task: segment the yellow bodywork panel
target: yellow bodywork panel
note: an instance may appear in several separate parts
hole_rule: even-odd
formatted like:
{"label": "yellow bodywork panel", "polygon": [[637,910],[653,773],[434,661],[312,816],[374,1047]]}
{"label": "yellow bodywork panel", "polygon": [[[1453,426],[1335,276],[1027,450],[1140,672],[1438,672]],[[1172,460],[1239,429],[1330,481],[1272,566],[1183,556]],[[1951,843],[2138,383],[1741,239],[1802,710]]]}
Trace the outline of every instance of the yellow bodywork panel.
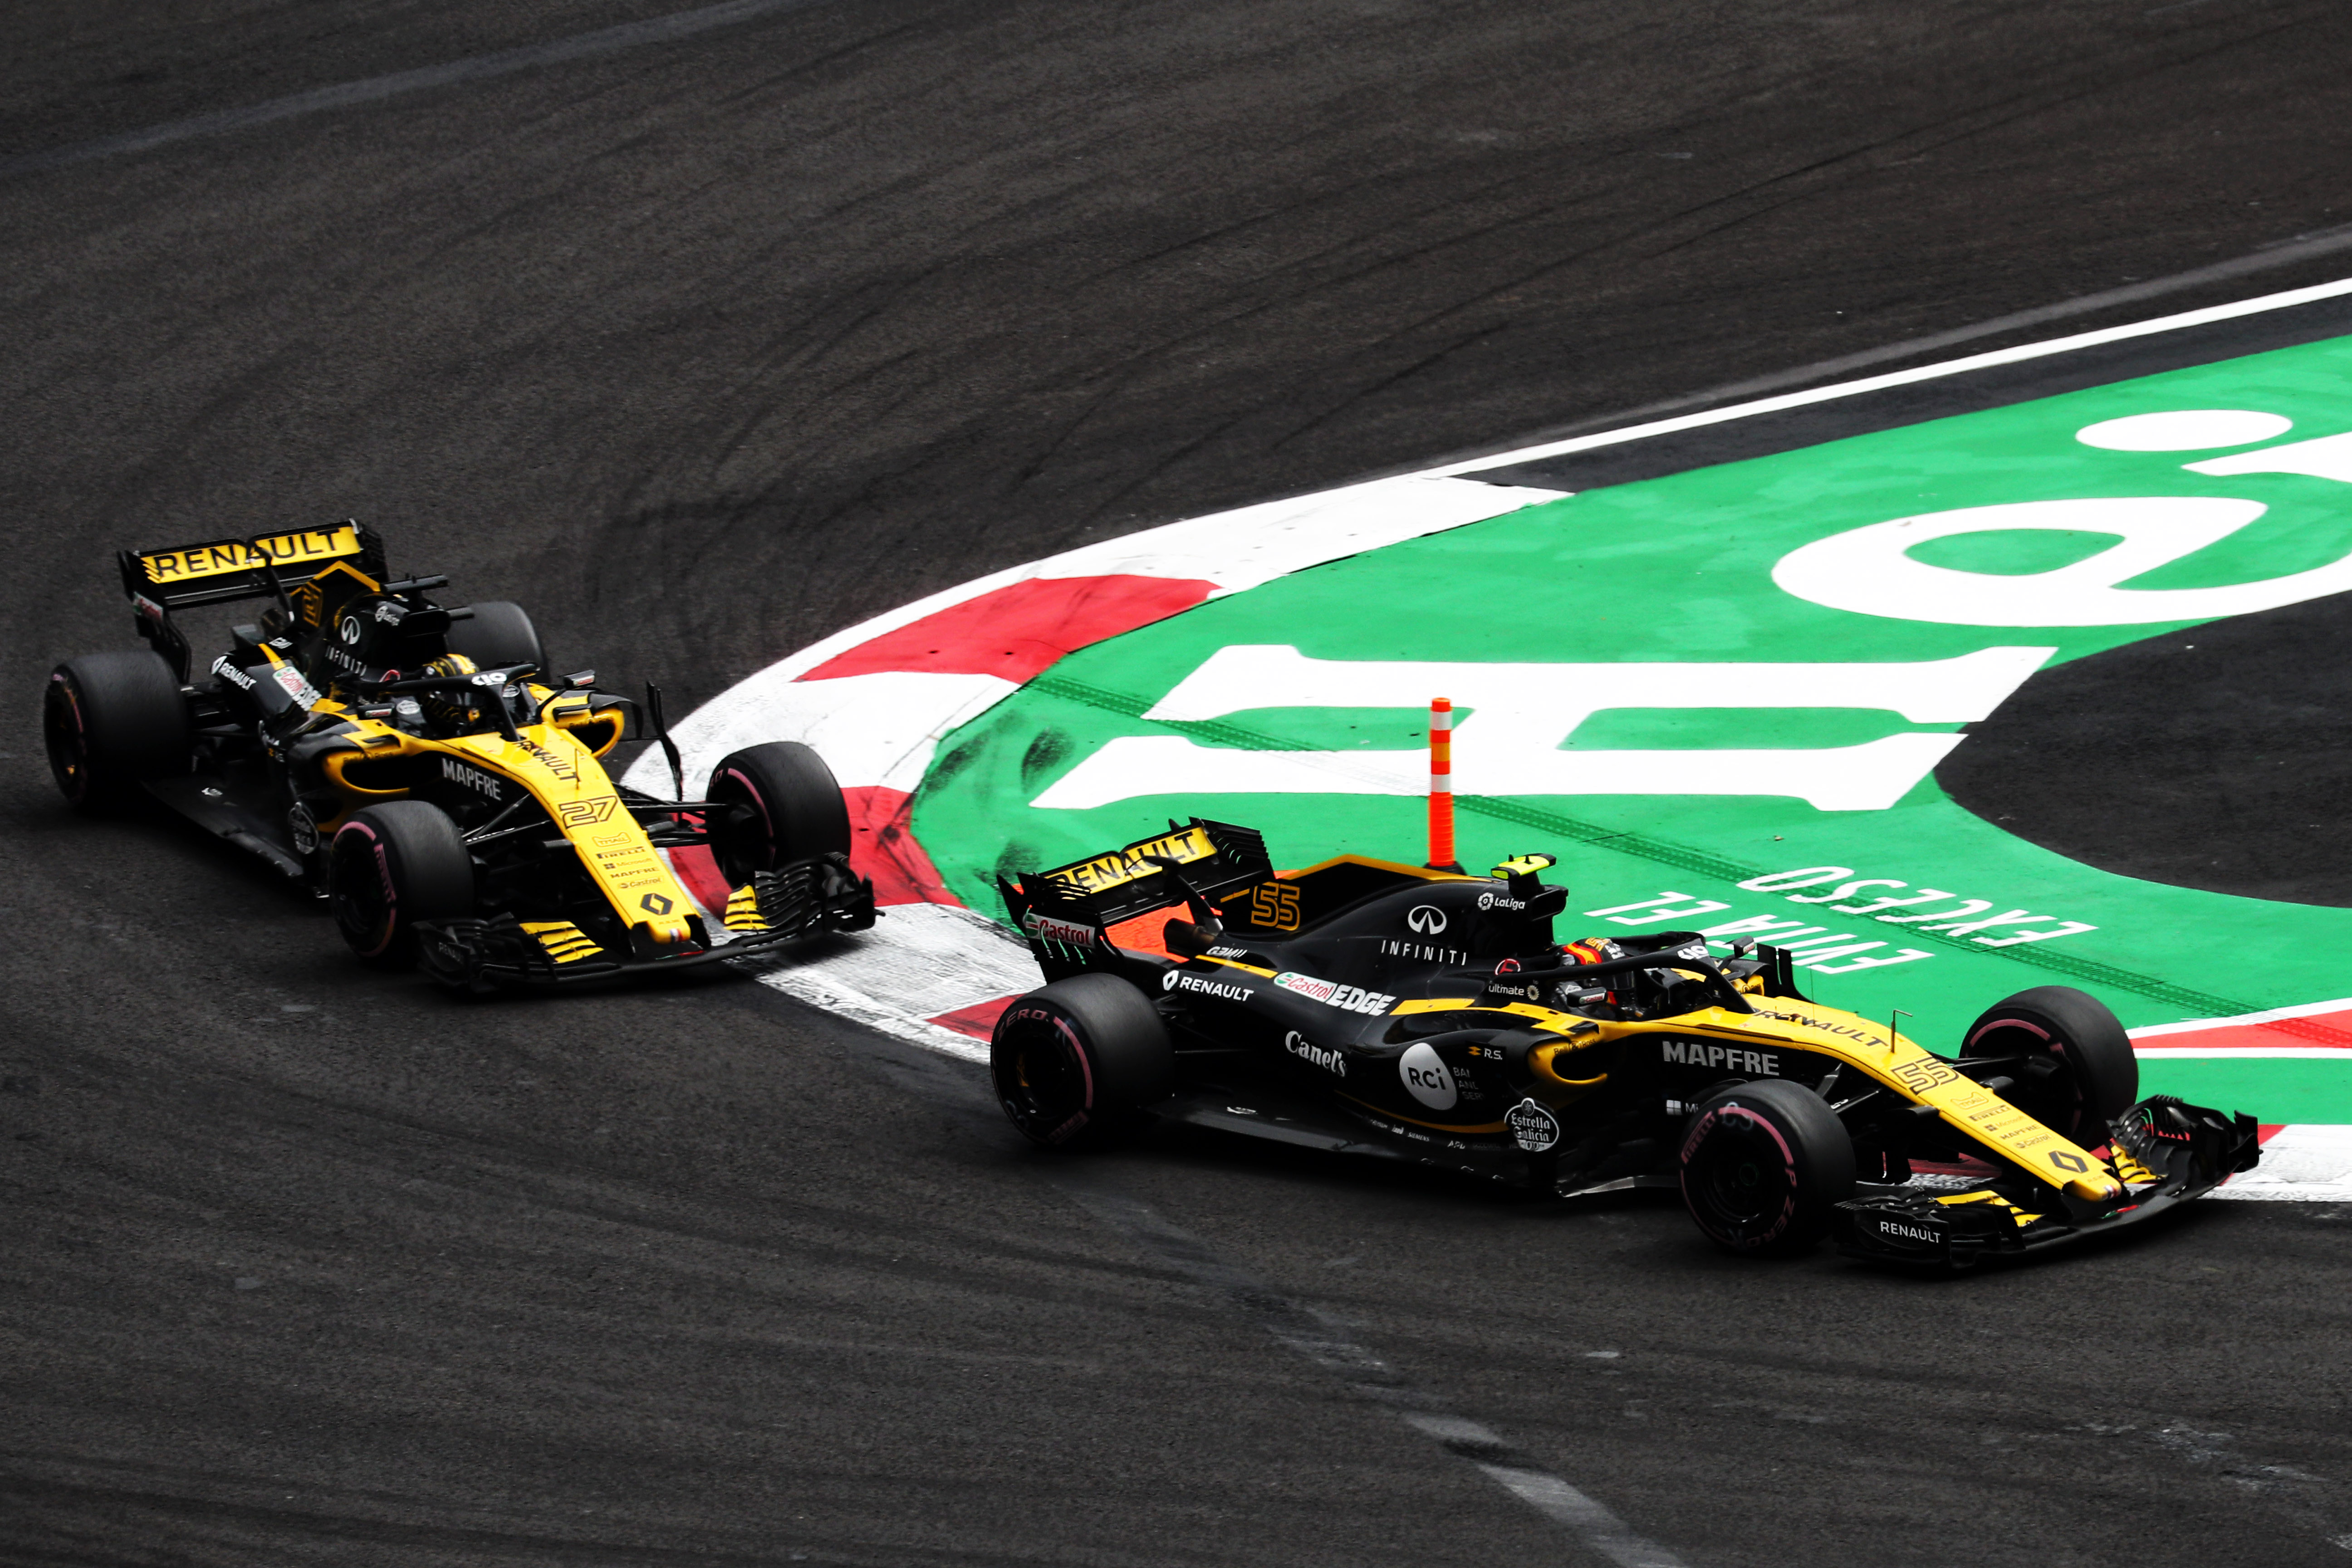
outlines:
{"label": "yellow bodywork panel", "polygon": [[[696,906],[667,864],[619,799],[615,786],[593,754],[554,722],[542,721],[521,729],[520,742],[493,732],[438,740],[420,737],[368,721],[359,721],[362,752],[332,752],[320,763],[330,783],[356,805],[406,795],[408,790],[370,790],[346,781],[344,772],[354,765],[378,766],[398,756],[451,759],[518,784],[530,793],[578,852],[582,865],[625,922],[646,925],[656,944],[673,947],[691,939],[687,919]],[[339,714],[347,711],[340,703],[321,702],[320,710]],[[547,691],[532,689],[543,701]]]}
{"label": "yellow bodywork panel", "polygon": [[522,930],[533,937],[557,963],[574,962],[599,955],[604,950],[569,921],[536,922],[520,922]]}
{"label": "yellow bodywork panel", "polygon": [[685,917],[694,909],[688,895],[633,817],[621,805],[614,784],[592,753],[559,727],[543,723],[530,726],[519,744],[496,734],[468,736],[431,743],[473,761],[529,790],[579,853],[582,864],[625,921],[646,924],[655,942],[671,947],[690,939]]}
{"label": "yellow bodywork panel", "polygon": [[750,932],[762,931],[770,929],[770,924],[758,909],[755,887],[747,885],[731,893],[721,921],[730,930]]}
{"label": "yellow bodywork panel", "polygon": [[[1612,1041],[1654,1037],[1707,1037],[1730,1048],[1776,1045],[1825,1056],[1918,1103],[1933,1106],[1944,1121],[2055,1185],[2091,1201],[2106,1202],[2123,1194],[2123,1188],[2095,1157],[1965,1077],[1906,1037],[1865,1018],[1822,1004],[1784,997],[1759,997],[1750,1015],[1712,1007],[1658,1020],[1636,1022],[1597,1021],[1522,1002],[1501,1006],[1464,998],[1402,1003],[1395,1012],[1476,1010],[1520,1015],[1529,1026],[1574,1035],[1559,1047],[1538,1047],[1529,1058],[1564,1089],[1578,1084],[1573,1062],[1559,1061],[1561,1055]],[[1859,1078],[1849,1080],[1856,1093],[1864,1087]]]}

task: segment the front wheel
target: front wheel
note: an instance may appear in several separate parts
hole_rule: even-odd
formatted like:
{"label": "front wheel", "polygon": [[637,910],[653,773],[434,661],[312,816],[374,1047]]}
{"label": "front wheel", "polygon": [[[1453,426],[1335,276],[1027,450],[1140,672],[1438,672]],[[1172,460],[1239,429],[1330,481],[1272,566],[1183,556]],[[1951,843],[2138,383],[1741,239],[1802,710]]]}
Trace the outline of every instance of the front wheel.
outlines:
{"label": "front wheel", "polygon": [[1701,1230],[1720,1247],[1746,1257],[1794,1256],[1811,1249],[1829,1229],[1834,1206],[1853,1195],[1856,1162],[1851,1138],[1834,1113],[1813,1091],[1783,1079],[1727,1086],[1700,1104],[1680,1150],[1680,1178],[1686,1206]]}
{"label": "front wheel", "polygon": [[2108,1124],[2137,1100],[2137,1061],[2126,1032],[2114,1013],[2097,999],[2075,988],[2053,985],[2021,991],[1988,1009],[1967,1032],[1958,1068],[1979,1081],[2011,1080],[1994,1092],[2038,1122],[2089,1151],[2109,1142]]}
{"label": "front wheel", "polygon": [[776,742],[745,748],[723,758],[710,775],[705,797],[719,808],[712,813],[709,842],[719,869],[730,888],[741,888],[758,872],[777,870],[793,862],[830,854],[849,854],[851,835],[845,801],[831,770],[813,749],[798,742]]}
{"label": "front wheel", "polygon": [[438,807],[425,802],[394,801],[363,808],[352,814],[335,833],[328,850],[329,899],[339,930],[357,955],[369,962],[397,967],[414,959],[417,922],[467,917],[474,911],[474,866],[456,823]]}
{"label": "front wheel", "polygon": [[1038,1145],[1058,1148],[1100,1147],[1115,1142],[1134,1125],[1138,1112],[1169,1095],[1173,1084],[1174,1052],[1163,1022],[1149,998],[1129,982],[1097,973],[1057,981],[1015,1000],[1000,1017],[991,1041],[991,1071],[1000,1101],[1015,1128]]}

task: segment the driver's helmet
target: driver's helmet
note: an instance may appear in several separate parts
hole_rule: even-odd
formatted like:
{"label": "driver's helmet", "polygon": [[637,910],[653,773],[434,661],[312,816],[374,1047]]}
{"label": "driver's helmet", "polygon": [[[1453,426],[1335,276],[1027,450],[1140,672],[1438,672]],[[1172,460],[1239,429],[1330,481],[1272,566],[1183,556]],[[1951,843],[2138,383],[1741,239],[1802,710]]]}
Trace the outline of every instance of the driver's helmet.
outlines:
{"label": "driver's helmet", "polygon": [[[488,694],[477,689],[429,690],[419,698],[425,719],[434,729],[441,733],[462,734],[479,727],[478,702]],[[467,656],[451,654],[431,660],[420,673],[429,677],[464,676],[477,673],[478,666]]]}
{"label": "driver's helmet", "polygon": [[1623,955],[1623,951],[1615,942],[1604,937],[1594,937],[1561,944],[1562,962],[1567,964],[1580,965],[1600,963]]}

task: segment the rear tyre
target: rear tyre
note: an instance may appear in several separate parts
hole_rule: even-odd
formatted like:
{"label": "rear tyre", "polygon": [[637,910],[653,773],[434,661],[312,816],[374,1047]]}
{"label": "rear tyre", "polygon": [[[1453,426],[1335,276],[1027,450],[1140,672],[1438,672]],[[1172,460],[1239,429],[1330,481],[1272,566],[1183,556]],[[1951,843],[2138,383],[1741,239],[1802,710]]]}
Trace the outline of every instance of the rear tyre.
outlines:
{"label": "rear tyre", "polygon": [[125,802],[143,780],[184,773],[190,766],[192,745],[187,705],[171,665],[151,650],[104,651],[69,659],[53,670],[44,696],[44,740],[55,781],[68,801],[79,809],[96,813]]}
{"label": "rear tyre", "polygon": [[1792,1082],[1768,1080],[1727,1087],[1700,1104],[1679,1151],[1681,1185],[1688,1210],[1703,1233],[1725,1249],[1748,1257],[1792,1257],[1811,1249],[1828,1231],[1835,1205],[1853,1195],[1856,1164],[1851,1138],[1835,1115],[1815,1093]]}
{"label": "rear tyre", "polygon": [[991,1069],[998,1099],[1015,1127],[1034,1143],[1056,1149],[1097,1148],[1118,1142],[1134,1130],[1139,1111],[1167,1097],[1173,1086],[1174,1052],[1163,1022],[1148,997],[1127,981],[1097,973],[1057,981],[1014,1001],[999,1018],[991,1043]]}
{"label": "rear tyre", "polygon": [[414,960],[417,921],[462,918],[474,912],[474,866],[455,822],[437,806],[417,801],[395,801],[362,808],[341,826],[328,847],[330,901],[339,930],[358,957],[394,968]]}
{"label": "rear tyre", "polygon": [[831,770],[813,749],[796,742],[776,742],[746,748],[724,757],[710,774],[705,797],[721,807],[711,815],[711,847],[720,871],[730,889],[742,887],[758,872],[775,870],[797,860],[851,850],[851,834],[845,803]]}
{"label": "rear tyre", "polygon": [[2109,1141],[2108,1124],[2138,1099],[2137,1062],[2127,1035],[2114,1013],[2094,997],[2075,988],[2053,985],[2021,991],[1988,1009],[1967,1032],[1959,1068],[1979,1080],[2005,1077],[2013,1080],[1999,1097],[2081,1147],[2095,1150]]}
{"label": "rear tyre", "polygon": [[446,636],[447,651],[471,658],[478,668],[487,669],[528,663],[545,674],[548,668],[541,643],[529,615],[517,603],[502,601],[486,601],[474,604],[472,617],[453,623]]}

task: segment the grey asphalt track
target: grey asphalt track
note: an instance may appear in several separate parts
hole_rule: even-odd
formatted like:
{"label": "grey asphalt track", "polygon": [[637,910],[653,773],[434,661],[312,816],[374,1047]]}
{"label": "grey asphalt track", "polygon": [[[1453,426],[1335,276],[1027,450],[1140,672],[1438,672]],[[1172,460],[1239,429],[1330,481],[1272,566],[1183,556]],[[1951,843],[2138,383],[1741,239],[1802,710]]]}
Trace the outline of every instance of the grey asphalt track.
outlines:
{"label": "grey asphalt track", "polygon": [[[467,1005],[352,964],[324,919],[240,859],[161,822],[71,819],[38,757],[33,693],[56,658],[126,641],[110,550],[356,513],[391,537],[396,565],[532,605],[556,658],[698,700],[816,637],[980,573],[1177,516],[1446,459],[1747,380],[2203,267],[2352,220],[2351,13],[2330,2],[1571,4],[1285,0],[1101,5],[840,0],[727,30],[0,180],[0,535],[16,740],[0,742],[0,1563],[1589,1563],[1602,1559],[1104,1215],[1146,1209],[1701,1568],[1794,1564],[2341,1564],[2352,1538],[2352,1209],[2214,1204],[2127,1246],[1936,1286],[1815,1259],[1762,1269],[1719,1259],[1671,1206],[1544,1207],[1428,1178],[1180,1135],[1077,1167],[1020,1148],[969,1068],[894,1045],[736,979],[591,997]],[[109,3],[0,10],[0,158],[657,16],[659,4]],[[2252,292],[2225,281],[2081,321],[2083,327]],[[2263,278],[2276,289],[2335,275],[2321,258]]]}

